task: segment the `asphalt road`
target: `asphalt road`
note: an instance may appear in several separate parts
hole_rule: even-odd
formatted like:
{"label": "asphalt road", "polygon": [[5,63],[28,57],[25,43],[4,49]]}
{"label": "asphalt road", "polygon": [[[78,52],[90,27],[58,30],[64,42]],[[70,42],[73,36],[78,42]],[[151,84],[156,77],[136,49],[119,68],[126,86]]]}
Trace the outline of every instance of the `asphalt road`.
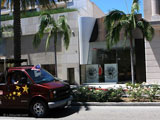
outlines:
{"label": "asphalt road", "polygon": [[[150,106],[84,106],[86,107],[80,106],[77,106],[62,110],[52,110],[49,114],[47,118],[46,119],[52,120],[50,119],[59,120],[160,120],[160,106],[154,107]],[[21,110],[17,111],[14,110],[10,111],[3,111],[5,110],[1,111],[0,119],[7,120],[26,120],[31,119],[29,120],[34,120],[37,118],[31,117],[28,113],[28,111]],[[39,120],[43,120],[45,119],[40,118],[39,119]]]}

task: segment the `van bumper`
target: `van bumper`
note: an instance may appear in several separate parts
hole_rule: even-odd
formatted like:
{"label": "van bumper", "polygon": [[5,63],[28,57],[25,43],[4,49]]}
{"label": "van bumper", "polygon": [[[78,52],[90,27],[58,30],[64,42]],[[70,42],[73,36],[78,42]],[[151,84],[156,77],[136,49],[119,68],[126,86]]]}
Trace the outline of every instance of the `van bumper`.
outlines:
{"label": "van bumper", "polygon": [[61,107],[64,106],[69,106],[70,105],[73,98],[71,95],[69,98],[59,101],[53,102],[48,102],[48,106],[50,109],[55,108]]}

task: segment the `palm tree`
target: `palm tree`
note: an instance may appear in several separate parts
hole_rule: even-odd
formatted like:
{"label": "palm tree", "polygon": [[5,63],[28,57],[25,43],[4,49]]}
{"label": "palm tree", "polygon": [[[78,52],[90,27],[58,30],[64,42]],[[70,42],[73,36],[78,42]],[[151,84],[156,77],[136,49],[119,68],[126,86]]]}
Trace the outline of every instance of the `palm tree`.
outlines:
{"label": "palm tree", "polygon": [[63,35],[64,45],[66,49],[67,50],[69,46],[71,34],[71,30],[69,25],[67,23],[66,17],[64,16],[60,16],[56,22],[54,19],[55,18],[52,18],[50,14],[46,13],[45,13],[40,16],[40,23],[39,30],[35,36],[35,37],[33,41],[33,46],[36,48],[40,45],[41,41],[41,40],[43,37],[45,33],[49,33],[48,34],[45,45],[46,52],[48,49],[50,44],[50,40],[54,39],[54,43],[55,59],[55,75],[57,78],[57,54],[56,50],[57,40],[58,34],[60,33],[61,38]]}
{"label": "palm tree", "polygon": [[[14,24],[13,22],[14,26],[14,56],[15,60],[20,60],[21,58],[21,25],[20,10],[21,9],[25,11],[27,7],[32,6],[33,8],[36,4],[37,2],[40,6],[41,5],[44,7],[50,8],[50,4],[52,3],[52,4],[56,5],[55,0],[2,0],[2,4],[4,2],[6,2],[8,6],[11,5],[11,10],[13,6]],[[21,63],[18,63],[14,65],[18,66],[21,65],[19,64]],[[57,0],[60,1],[67,1],[65,0]]]}
{"label": "palm tree", "polygon": [[133,42],[133,31],[138,28],[142,33],[143,37],[147,39],[145,40],[151,41],[153,37],[154,33],[154,30],[150,24],[145,20],[141,18],[141,19],[138,18],[139,4],[139,0],[133,0],[132,6],[131,8],[131,12],[130,14],[126,14],[122,11],[118,10],[114,10],[110,12],[109,13],[105,18],[104,22],[106,27],[107,32],[106,39],[107,47],[110,48],[114,45],[118,43],[120,40],[120,33],[123,29],[124,33],[124,40],[126,40],[128,38],[130,41],[130,49],[131,67],[132,79],[132,83],[134,83],[134,59]]}

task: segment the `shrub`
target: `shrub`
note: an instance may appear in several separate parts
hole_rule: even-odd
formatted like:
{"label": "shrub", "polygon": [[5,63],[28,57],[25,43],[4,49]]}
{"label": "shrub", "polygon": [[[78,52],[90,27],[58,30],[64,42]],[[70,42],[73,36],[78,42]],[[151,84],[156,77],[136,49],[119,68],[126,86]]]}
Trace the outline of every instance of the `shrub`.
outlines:
{"label": "shrub", "polygon": [[74,101],[81,102],[103,102],[118,101],[116,102],[121,101],[121,98],[124,93],[122,88],[114,89],[100,89],[85,87],[82,87],[72,90],[72,94],[74,98]]}
{"label": "shrub", "polygon": [[130,83],[126,84],[128,91],[126,93],[130,96],[128,97],[135,99],[133,100],[141,101],[139,100],[143,99],[143,87],[139,84],[128,84]]}
{"label": "shrub", "polygon": [[157,97],[160,93],[160,89],[158,85],[154,85],[150,86],[145,86],[144,89],[144,93],[145,93],[147,97],[150,101],[151,103],[154,99],[158,98]]}
{"label": "shrub", "polygon": [[130,97],[132,102],[132,100],[137,101],[149,101],[151,102],[155,100],[159,99],[160,95],[160,87],[157,85],[151,85],[137,84],[133,84],[127,83],[126,85],[127,87],[127,91],[126,89],[125,92],[123,88],[119,88],[113,89],[115,88],[106,89],[98,88],[82,87],[77,88],[72,90],[72,94],[74,98],[74,101],[79,102],[118,102],[122,101],[122,98],[125,94],[129,99]]}
{"label": "shrub", "polygon": [[152,85],[138,84],[128,84],[130,83],[126,84],[127,85],[127,89],[128,89],[127,93],[129,96],[130,97],[134,99],[134,100],[141,101],[139,100],[144,101],[146,101],[143,99],[149,99],[150,103],[151,102],[156,99],[157,99],[159,94],[160,94],[160,89],[158,85]]}
{"label": "shrub", "polygon": [[108,99],[108,101],[115,102],[123,101],[121,99],[124,94],[124,90],[122,88],[112,89],[114,88],[110,89],[106,92]]}

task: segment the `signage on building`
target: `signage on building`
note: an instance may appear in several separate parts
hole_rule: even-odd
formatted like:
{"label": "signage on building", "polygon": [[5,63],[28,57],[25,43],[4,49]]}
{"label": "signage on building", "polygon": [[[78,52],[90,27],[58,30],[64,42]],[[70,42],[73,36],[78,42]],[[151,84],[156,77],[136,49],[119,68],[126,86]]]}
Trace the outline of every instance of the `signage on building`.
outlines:
{"label": "signage on building", "polygon": [[99,76],[98,72],[99,68],[98,65],[86,65],[86,82],[89,83],[98,83],[99,81]]}
{"label": "signage on building", "polygon": [[118,65],[116,64],[105,64],[104,67],[105,81],[106,82],[118,82]]}

